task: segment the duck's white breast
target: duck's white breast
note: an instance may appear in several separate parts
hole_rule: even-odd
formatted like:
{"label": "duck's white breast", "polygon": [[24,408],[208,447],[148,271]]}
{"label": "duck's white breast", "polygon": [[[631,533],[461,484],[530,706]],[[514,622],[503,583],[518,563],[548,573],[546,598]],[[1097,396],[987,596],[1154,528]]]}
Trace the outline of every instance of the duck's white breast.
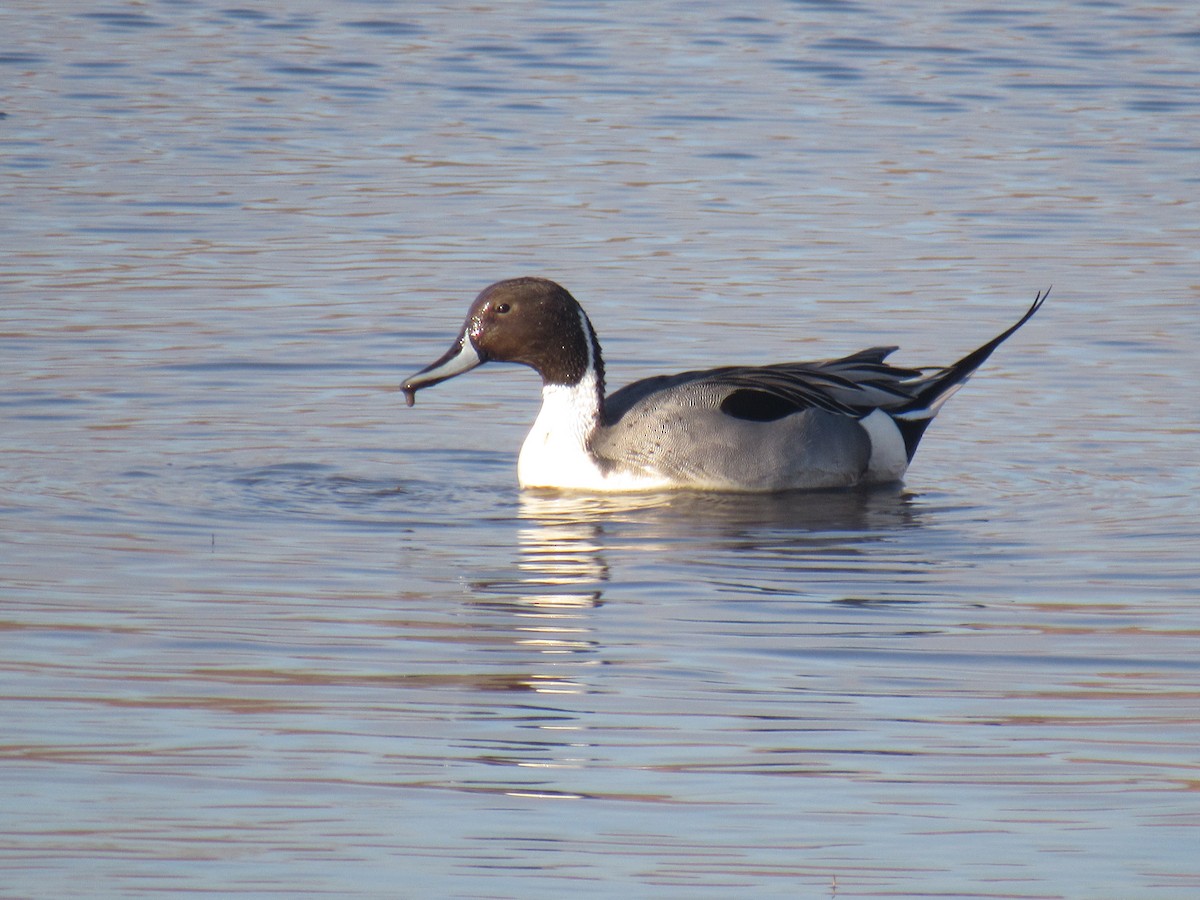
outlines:
{"label": "duck's white breast", "polygon": [[535,487],[604,491],[646,490],[669,487],[670,481],[652,472],[622,469],[604,471],[588,448],[588,438],[599,422],[598,387],[594,372],[588,372],[580,383],[572,386],[551,384],[543,386],[543,403],[538,416],[522,447],[518,461],[518,480],[522,487]]}

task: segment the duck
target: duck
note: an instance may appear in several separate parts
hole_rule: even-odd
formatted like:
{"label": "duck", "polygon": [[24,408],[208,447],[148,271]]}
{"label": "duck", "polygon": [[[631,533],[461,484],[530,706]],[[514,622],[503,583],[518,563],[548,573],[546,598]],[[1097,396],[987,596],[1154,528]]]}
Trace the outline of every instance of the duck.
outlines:
{"label": "duck", "polygon": [[606,395],[604,363],[597,334],[580,303],[560,284],[543,277],[521,277],[495,282],[477,294],[453,343],[444,355],[402,382],[406,405],[413,407],[416,393],[490,362],[519,363],[534,369],[542,378],[542,406],[517,458],[517,479],[522,488],[598,492],[624,492],[680,489],[753,493],[867,487],[901,482],[928,427],[943,405],[1000,346],[1038,312],[1050,291],[1039,291],[1030,307],[1014,325],[947,367],[908,368],[885,362],[897,347],[874,347],[835,359],[762,365],[730,365],[645,378]]}

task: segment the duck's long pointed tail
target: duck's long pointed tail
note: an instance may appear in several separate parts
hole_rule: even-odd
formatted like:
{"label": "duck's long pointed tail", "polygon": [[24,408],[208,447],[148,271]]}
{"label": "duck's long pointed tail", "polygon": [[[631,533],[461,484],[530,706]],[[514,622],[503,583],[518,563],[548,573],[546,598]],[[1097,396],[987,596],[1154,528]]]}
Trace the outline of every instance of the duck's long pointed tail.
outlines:
{"label": "duck's long pointed tail", "polygon": [[913,400],[899,408],[888,411],[899,429],[905,443],[907,455],[910,462],[926,429],[943,405],[989,357],[997,348],[1034,316],[1044,303],[1050,292],[1049,288],[1037,294],[1031,306],[1015,324],[988,342],[951,365],[910,382],[915,389]]}

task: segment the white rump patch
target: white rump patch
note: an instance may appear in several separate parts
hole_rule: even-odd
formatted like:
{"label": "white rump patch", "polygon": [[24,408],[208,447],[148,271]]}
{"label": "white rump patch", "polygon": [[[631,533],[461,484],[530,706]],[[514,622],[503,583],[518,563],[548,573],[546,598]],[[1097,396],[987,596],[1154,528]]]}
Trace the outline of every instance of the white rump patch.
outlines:
{"label": "white rump patch", "polygon": [[896,424],[888,414],[882,410],[878,409],[860,420],[859,424],[866,430],[871,444],[871,453],[865,480],[869,483],[883,483],[900,480],[908,468],[908,460],[904,440]]}

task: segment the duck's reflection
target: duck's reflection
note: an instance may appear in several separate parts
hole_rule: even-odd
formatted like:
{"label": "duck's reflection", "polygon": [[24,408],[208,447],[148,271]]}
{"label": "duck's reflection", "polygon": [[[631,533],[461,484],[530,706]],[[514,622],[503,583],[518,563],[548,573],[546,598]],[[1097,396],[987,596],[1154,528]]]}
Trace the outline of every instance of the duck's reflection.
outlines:
{"label": "duck's reflection", "polygon": [[919,523],[911,493],[897,485],[867,490],[812,491],[762,495],[680,492],[615,495],[583,495],[526,491],[521,494],[518,514],[525,526],[521,530],[522,551],[540,548],[535,555],[554,557],[561,548],[559,540],[601,542],[601,535],[640,537],[649,546],[667,541],[684,542],[708,551],[737,550],[762,542],[771,543],[780,538],[794,543],[834,536],[848,544],[868,542],[881,533]]}
{"label": "duck's reflection", "polygon": [[912,495],[897,486],[883,489],[765,495],[740,495],[685,492],[610,495],[522,491],[518,508],[517,554],[511,574],[474,581],[477,603],[502,606],[517,614],[536,615],[539,619],[561,625],[600,605],[610,576],[608,557],[615,552],[657,552],[665,562],[727,558],[734,569],[750,562],[764,564],[774,556],[780,563],[802,556],[829,554],[843,558],[861,555],[890,532],[920,523]]}
{"label": "duck's reflection", "polygon": [[[624,690],[646,660],[636,648],[651,645],[654,635],[642,632],[617,638],[623,614],[603,615],[601,609],[606,590],[636,591],[637,583],[664,584],[681,568],[701,567],[695,574],[731,585],[742,582],[763,593],[773,590],[763,579],[796,576],[797,566],[824,567],[840,564],[849,557],[871,557],[871,547],[896,529],[915,525],[920,518],[910,494],[897,490],[756,497],[681,493],[614,496],[522,492],[517,511],[517,544],[511,568],[494,576],[477,576],[471,583],[471,606],[482,615],[493,657],[520,698],[507,700],[499,713],[516,729],[507,739],[480,743],[493,774],[490,785],[475,782],[471,788],[524,796],[564,796],[564,784],[583,788],[571,796],[587,796],[590,772],[604,770],[608,737],[614,725],[610,697]],[[645,727],[644,720],[618,718],[624,730]],[[635,670],[622,666],[634,647]]]}

